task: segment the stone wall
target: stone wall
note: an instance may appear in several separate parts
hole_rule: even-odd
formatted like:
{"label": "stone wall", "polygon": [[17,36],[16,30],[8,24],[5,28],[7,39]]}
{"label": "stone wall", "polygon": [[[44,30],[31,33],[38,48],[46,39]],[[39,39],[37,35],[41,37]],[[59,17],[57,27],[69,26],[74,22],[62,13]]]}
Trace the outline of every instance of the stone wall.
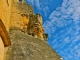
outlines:
{"label": "stone wall", "polygon": [[9,26],[10,19],[9,21],[10,16],[9,7],[8,0],[0,0],[0,18],[3,22],[7,30],[8,32],[9,30],[9,28],[10,24]]}
{"label": "stone wall", "polygon": [[28,25],[29,21],[29,16],[26,14],[21,14],[21,18],[22,24],[22,29],[27,30]]}
{"label": "stone wall", "polygon": [[12,28],[17,28],[26,30],[28,34],[35,35],[38,37],[43,39],[44,29],[42,25],[42,16],[39,14],[35,14],[32,6],[28,4],[23,0],[1,0],[0,5],[0,18],[3,22],[5,26],[7,31],[9,32],[9,29]]}
{"label": "stone wall", "polygon": [[13,27],[17,27],[21,28],[22,27],[21,14],[26,14],[24,13],[29,14],[34,14],[33,7],[32,6],[28,4],[23,0],[21,1],[23,2],[20,2],[21,0],[0,0],[0,18],[3,22],[8,32],[10,28]]}
{"label": "stone wall", "polygon": [[13,27],[22,28],[22,21],[21,18],[22,20],[21,15],[24,14],[33,14],[34,13],[33,10],[32,6],[31,6],[25,2],[21,3],[22,2],[16,1],[14,0],[12,3],[11,14],[11,15],[10,19],[11,17],[10,22],[10,27]]}
{"label": "stone wall", "polygon": [[28,14],[30,15],[26,14],[22,14],[22,16],[21,14],[22,18],[21,21],[22,19],[22,24],[23,28],[21,28],[25,30],[23,31],[25,31],[30,35],[34,36],[35,37],[41,38],[42,40],[46,40],[48,38],[48,34],[46,38],[46,35],[44,33],[44,29],[42,25],[42,16],[39,14]]}
{"label": "stone wall", "polygon": [[12,44],[7,53],[8,53],[7,58],[6,60],[62,60],[59,58],[61,58],[56,52],[56,51],[51,48],[47,43],[42,41],[41,39],[37,38],[35,38],[26,34],[25,33],[20,31],[21,30],[10,30],[10,31],[9,35],[12,42]]}

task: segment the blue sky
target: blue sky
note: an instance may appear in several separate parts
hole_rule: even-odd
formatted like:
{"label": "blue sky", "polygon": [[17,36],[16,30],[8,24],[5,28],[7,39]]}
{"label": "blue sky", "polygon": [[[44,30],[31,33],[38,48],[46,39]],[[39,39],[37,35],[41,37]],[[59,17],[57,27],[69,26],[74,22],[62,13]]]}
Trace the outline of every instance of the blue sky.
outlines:
{"label": "blue sky", "polygon": [[44,24],[43,25],[45,29],[45,32],[49,34],[48,43],[51,47],[55,49],[58,53],[59,54],[63,57],[61,58],[64,58],[64,60],[80,60],[80,0],[34,0],[30,1],[32,0],[27,0],[27,2],[33,5],[35,12],[35,13],[39,13],[43,16],[43,20]]}
{"label": "blue sky", "polygon": [[[36,13],[40,13],[41,14],[43,18],[43,22],[45,22],[45,20],[47,20],[49,15],[50,15],[52,11],[56,9],[56,7],[60,6],[62,2],[62,0],[25,0],[34,7],[34,12]],[[45,7],[45,8],[44,9],[44,7]]]}

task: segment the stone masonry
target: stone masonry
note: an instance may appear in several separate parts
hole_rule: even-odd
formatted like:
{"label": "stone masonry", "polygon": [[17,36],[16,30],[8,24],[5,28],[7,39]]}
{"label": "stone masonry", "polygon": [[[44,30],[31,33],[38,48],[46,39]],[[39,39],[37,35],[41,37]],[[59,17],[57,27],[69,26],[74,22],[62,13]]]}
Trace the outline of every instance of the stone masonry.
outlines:
{"label": "stone masonry", "polygon": [[47,36],[44,34],[44,29],[42,25],[42,16],[39,14],[35,14],[32,6],[28,4],[23,0],[5,0],[7,1],[3,0],[2,1],[1,3],[0,1],[0,9],[1,7],[0,12],[1,10],[0,14],[0,18],[3,22],[8,32],[9,32],[10,29],[13,28],[23,29],[26,30],[27,33],[33,36],[39,37],[40,38],[43,40],[44,40],[44,36],[43,35]]}

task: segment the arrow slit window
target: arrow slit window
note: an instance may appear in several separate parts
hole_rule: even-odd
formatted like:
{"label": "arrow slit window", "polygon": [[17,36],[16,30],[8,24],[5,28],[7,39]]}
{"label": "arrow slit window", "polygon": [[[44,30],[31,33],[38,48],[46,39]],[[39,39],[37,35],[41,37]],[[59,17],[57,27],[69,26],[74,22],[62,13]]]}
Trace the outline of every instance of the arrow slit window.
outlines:
{"label": "arrow slit window", "polygon": [[22,3],[22,0],[20,0],[18,1]]}

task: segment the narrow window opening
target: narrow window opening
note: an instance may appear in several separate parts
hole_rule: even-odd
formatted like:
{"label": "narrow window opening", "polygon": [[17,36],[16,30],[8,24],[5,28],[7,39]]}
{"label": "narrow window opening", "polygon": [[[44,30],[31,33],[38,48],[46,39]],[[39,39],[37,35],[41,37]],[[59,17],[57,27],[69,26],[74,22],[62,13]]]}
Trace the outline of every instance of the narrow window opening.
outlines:
{"label": "narrow window opening", "polygon": [[7,1],[8,7],[9,5],[8,0]]}
{"label": "narrow window opening", "polygon": [[22,0],[20,0],[18,1],[22,3]]}

